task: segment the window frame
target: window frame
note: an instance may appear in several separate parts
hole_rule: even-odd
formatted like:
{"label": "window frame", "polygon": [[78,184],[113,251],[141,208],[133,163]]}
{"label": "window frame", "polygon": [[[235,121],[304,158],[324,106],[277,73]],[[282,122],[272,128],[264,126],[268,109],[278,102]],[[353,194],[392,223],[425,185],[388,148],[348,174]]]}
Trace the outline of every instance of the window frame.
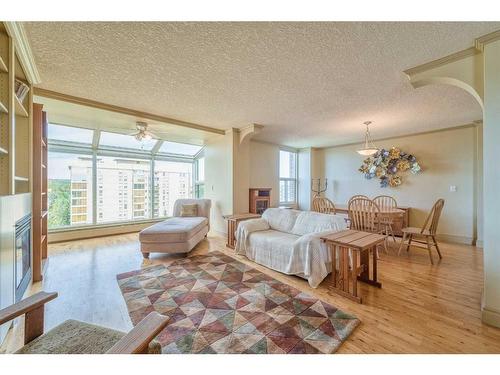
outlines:
{"label": "window frame", "polygon": [[[163,221],[167,217],[154,217],[154,199],[155,195],[154,182],[155,161],[165,161],[189,163],[192,164],[192,190],[191,195],[195,197],[195,188],[194,181],[196,160],[199,155],[204,153],[204,145],[196,155],[173,154],[161,153],[159,150],[164,141],[159,139],[151,150],[145,150],[115,147],[111,146],[100,146],[100,136],[101,130],[97,129],[88,129],[94,131],[92,144],[85,144],[68,141],[56,140],[48,139],[48,153],[57,152],[78,155],[88,155],[92,157],[92,224],[79,224],[53,228],[49,229],[49,233],[53,233],[76,230],[74,229],[101,228],[122,225],[138,224],[150,222]],[[98,223],[97,211],[97,158],[101,156],[104,157],[122,157],[128,159],[137,159],[148,160],[150,165],[149,175],[150,181],[150,198],[148,199],[149,211],[149,217],[144,219],[111,221],[102,223]],[[67,125],[61,123],[51,122],[51,124],[79,128],[83,127]]]}
{"label": "window frame", "polygon": [[[200,187],[203,187],[203,192],[205,192],[205,172],[204,175],[204,179],[202,180],[199,179],[199,165],[200,159],[203,159],[203,163],[205,164],[205,157],[204,153],[202,148],[202,150],[196,154],[195,159],[193,166],[193,194],[194,198],[199,199],[203,199],[205,195],[201,196],[199,195]],[[206,170],[204,164],[204,171]]]}
{"label": "window frame", "polygon": [[[298,203],[298,171],[299,167],[298,162],[299,164],[298,157],[298,150],[291,148],[281,146],[279,149],[279,153],[278,164],[279,165],[278,172],[278,180],[279,192],[278,190],[279,204],[280,206],[291,207],[296,207]],[[295,155],[295,173],[294,177],[281,177],[281,151],[291,153]],[[281,184],[282,180],[285,184],[288,182],[294,182],[293,184],[295,188],[294,201],[281,201]]]}

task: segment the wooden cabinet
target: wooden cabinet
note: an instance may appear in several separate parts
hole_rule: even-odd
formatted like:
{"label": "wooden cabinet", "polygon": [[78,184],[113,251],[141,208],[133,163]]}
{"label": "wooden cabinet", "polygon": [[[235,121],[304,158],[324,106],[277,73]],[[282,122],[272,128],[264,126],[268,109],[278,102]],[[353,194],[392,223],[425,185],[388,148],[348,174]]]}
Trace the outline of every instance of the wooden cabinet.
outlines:
{"label": "wooden cabinet", "polygon": [[271,188],[249,188],[249,212],[255,214],[262,214],[266,209],[270,207]]}

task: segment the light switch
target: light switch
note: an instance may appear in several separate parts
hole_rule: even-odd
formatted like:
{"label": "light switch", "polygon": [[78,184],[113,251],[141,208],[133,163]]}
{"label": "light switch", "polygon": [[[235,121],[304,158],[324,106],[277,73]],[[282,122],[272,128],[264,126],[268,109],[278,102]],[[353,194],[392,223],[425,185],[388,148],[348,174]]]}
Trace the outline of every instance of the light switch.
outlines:
{"label": "light switch", "polygon": [[455,185],[450,185],[449,190],[451,192],[456,192],[457,190],[457,186]]}

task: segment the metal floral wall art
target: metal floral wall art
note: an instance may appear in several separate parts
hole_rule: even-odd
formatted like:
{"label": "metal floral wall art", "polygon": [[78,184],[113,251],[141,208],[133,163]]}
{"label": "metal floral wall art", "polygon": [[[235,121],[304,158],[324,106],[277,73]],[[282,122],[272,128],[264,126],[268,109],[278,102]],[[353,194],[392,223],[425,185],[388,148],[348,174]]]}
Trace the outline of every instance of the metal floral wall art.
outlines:
{"label": "metal floral wall art", "polygon": [[409,171],[413,174],[417,174],[422,170],[415,156],[406,153],[397,148],[394,147],[389,150],[381,149],[372,156],[365,159],[359,170],[364,175],[366,179],[378,178],[380,181],[380,186],[384,188],[388,186],[395,187],[402,185],[402,179],[401,174],[404,172]]}

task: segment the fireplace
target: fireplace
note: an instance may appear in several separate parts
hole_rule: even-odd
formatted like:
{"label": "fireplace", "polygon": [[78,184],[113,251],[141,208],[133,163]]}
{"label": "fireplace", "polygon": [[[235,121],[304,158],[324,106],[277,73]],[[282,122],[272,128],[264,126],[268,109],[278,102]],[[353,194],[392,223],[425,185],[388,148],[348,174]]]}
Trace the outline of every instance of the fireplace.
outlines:
{"label": "fireplace", "polygon": [[31,280],[31,215],[27,215],[15,222],[15,301],[17,302],[21,300],[23,295]]}

